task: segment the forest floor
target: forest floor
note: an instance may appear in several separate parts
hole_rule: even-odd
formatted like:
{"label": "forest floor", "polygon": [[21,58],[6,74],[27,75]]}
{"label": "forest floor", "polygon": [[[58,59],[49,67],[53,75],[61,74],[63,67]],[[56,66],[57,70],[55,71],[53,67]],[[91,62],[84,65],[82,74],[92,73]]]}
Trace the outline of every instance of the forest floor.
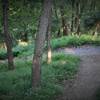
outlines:
{"label": "forest floor", "polygon": [[96,94],[98,90],[99,88],[100,90],[100,46],[90,46],[86,45],[88,46],[84,46],[77,48],[70,48],[58,49],[58,52],[61,52],[67,54],[74,54],[80,56],[81,62],[80,61],[80,66],[77,74],[73,80],[66,80],[64,83],[64,89],[63,94],[59,96],[57,100],[96,100]]}

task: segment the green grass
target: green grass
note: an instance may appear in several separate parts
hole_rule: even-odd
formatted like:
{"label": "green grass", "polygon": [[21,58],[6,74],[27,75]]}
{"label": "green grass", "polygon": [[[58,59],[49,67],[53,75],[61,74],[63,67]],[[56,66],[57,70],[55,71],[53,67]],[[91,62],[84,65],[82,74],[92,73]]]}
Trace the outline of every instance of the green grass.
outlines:
{"label": "green grass", "polygon": [[70,47],[75,46],[73,47],[81,46],[86,44],[93,45],[99,45],[100,47],[100,36],[96,37],[94,37],[91,35],[83,35],[79,36],[81,37],[77,36],[73,35],[75,36],[65,36],[60,38],[54,39],[51,41],[52,49],[55,49],[65,47]]}
{"label": "green grass", "polygon": [[52,63],[47,65],[45,57],[42,62],[41,85],[41,86],[35,90],[33,91],[32,92],[31,85],[31,71],[32,61],[27,61],[22,59],[22,61],[20,58],[16,58],[15,62],[16,66],[16,69],[13,71],[7,71],[7,67],[5,63],[0,64],[0,69],[3,69],[1,70],[0,71],[0,100],[55,100],[55,99],[57,95],[62,93],[63,89],[63,85],[60,83],[63,83],[63,80],[71,79],[76,73],[78,69],[79,58],[76,57],[76,56],[60,54],[56,53],[57,54],[53,54],[52,61]]}

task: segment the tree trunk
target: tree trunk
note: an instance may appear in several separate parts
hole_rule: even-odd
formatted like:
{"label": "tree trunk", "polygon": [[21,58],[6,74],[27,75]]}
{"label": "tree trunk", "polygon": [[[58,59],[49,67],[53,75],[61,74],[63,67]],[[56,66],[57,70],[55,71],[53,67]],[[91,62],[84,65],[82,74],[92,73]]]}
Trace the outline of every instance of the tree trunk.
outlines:
{"label": "tree trunk", "polygon": [[95,12],[96,8],[96,1],[95,0],[91,0],[90,8],[90,12],[91,11]]}
{"label": "tree trunk", "polygon": [[99,20],[96,24],[96,26],[94,32],[91,34],[94,36],[98,36],[98,35],[100,31],[100,24]]}
{"label": "tree trunk", "polygon": [[62,22],[62,26],[63,30],[63,35],[68,35],[68,27],[66,23],[66,20],[64,14],[64,9],[62,4],[60,7]]}
{"label": "tree trunk", "polygon": [[51,38],[51,24],[52,20],[51,22],[52,17],[50,13],[50,15],[49,22],[47,32],[47,62],[48,64],[51,63],[52,52],[51,51],[51,46],[50,42]]}
{"label": "tree trunk", "polygon": [[45,39],[46,35],[49,22],[49,20],[51,12],[52,4],[52,0],[44,0],[43,9],[42,15],[41,15],[40,19],[39,28],[38,32],[36,36],[35,47],[33,60],[32,73],[32,87],[34,88],[38,86],[40,82],[41,78],[41,59],[44,46],[45,42]]}
{"label": "tree trunk", "polygon": [[57,37],[61,37],[61,35],[60,28],[59,28],[57,33]]}
{"label": "tree trunk", "polygon": [[76,30],[77,35],[80,35],[80,30],[81,32],[80,27],[80,17],[78,15],[77,18]]}
{"label": "tree trunk", "polygon": [[[54,8],[56,19],[57,20],[59,21],[58,13],[57,14],[57,9],[56,0],[54,0]],[[60,28],[62,27],[58,26],[58,28],[57,37],[61,37],[61,35]],[[59,22],[59,23],[60,23],[61,22]]]}
{"label": "tree trunk", "polygon": [[71,26],[71,32],[75,31],[74,30],[74,20],[73,22],[74,17],[74,13],[72,13],[72,17]]}
{"label": "tree trunk", "polygon": [[12,40],[10,35],[8,31],[8,11],[9,5],[8,7],[9,3],[8,0],[2,0],[3,8],[3,20],[4,32],[4,36],[7,49],[8,65],[9,69],[14,69],[13,55],[12,50]]}
{"label": "tree trunk", "polygon": [[76,1],[72,0],[72,15],[71,28],[71,32],[75,31],[74,30],[74,2]]}
{"label": "tree trunk", "polygon": [[75,20],[76,32],[79,36],[80,32],[80,1],[78,2],[76,2],[76,16]]}

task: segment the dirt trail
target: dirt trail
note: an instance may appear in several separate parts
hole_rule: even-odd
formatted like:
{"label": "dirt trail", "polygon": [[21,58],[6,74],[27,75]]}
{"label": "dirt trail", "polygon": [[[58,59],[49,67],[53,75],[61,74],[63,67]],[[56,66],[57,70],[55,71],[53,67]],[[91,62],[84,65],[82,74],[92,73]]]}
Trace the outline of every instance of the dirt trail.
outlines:
{"label": "dirt trail", "polygon": [[60,50],[60,51],[70,54],[74,54],[80,56],[81,60],[80,67],[78,72],[74,80],[70,82],[66,81],[65,83],[65,87],[63,95],[59,97],[60,98],[56,100],[96,100],[96,92],[100,86],[100,47],[84,46],[86,47],[76,48],[78,49],[73,48],[75,49],[70,49],[66,48],[62,50]]}

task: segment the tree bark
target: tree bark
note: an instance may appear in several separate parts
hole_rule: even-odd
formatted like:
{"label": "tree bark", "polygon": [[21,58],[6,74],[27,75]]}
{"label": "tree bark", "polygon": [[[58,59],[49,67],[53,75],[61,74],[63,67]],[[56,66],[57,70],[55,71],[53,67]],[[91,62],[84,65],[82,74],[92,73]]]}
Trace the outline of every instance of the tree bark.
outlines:
{"label": "tree bark", "polygon": [[60,28],[59,28],[57,33],[57,37],[61,37],[61,35]]}
{"label": "tree bark", "polygon": [[8,31],[8,13],[9,5],[9,1],[7,0],[2,0],[3,12],[3,24],[4,30],[3,28],[4,32],[4,36],[7,49],[8,65],[9,70],[10,69],[14,69],[13,55],[12,48],[12,40],[10,35]]}
{"label": "tree bark", "polygon": [[74,30],[74,2],[76,1],[72,0],[72,15],[71,28],[71,32],[75,31]]}
{"label": "tree bark", "polygon": [[71,32],[75,31],[74,30],[74,23],[73,18],[74,20],[74,14],[72,12],[72,16],[71,27]]}
{"label": "tree bark", "polygon": [[[56,6],[56,0],[54,0],[54,8],[56,19],[56,20],[60,20],[59,19],[57,11],[57,6],[56,8],[57,4]],[[60,31],[61,27],[59,25],[58,28],[57,37],[61,37],[61,32]]]}
{"label": "tree bark", "polygon": [[52,17],[50,13],[50,15],[49,22],[47,32],[47,62],[48,64],[51,63],[52,52],[51,51],[51,45],[50,41],[51,39],[51,24],[52,20],[51,22]]}
{"label": "tree bark", "polygon": [[61,5],[60,8],[62,21],[62,25],[63,31],[63,35],[68,35],[68,27],[66,23],[66,19],[65,18],[63,5]]}
{"label": "tree bark", "polygon": [[96,24],[95,29],[92,34],[94,36],[98,36],[98,35],[100,31],[100,22],[99,20]]}
{"label": "tree bark", "polygon": [[36,35],[35,47],[33,60],[32,73],[32,87],[34,88],[38,86],[40,82],[41,78],[41,59],[42,55],[45,42],[45,39],[46,35],[49,22],[50,14],[51,14],[50,11],[51,13],[52,4],[52,0],[44,0],[43,6],[43,10],[42,14],[40,18],[39,29],[37,34]]}
{"label": "tree bark", "polygon": [[75,20],[76,32],[79,36],[80,34],[80,0],[77,2],[76,3],[76,16]]}

